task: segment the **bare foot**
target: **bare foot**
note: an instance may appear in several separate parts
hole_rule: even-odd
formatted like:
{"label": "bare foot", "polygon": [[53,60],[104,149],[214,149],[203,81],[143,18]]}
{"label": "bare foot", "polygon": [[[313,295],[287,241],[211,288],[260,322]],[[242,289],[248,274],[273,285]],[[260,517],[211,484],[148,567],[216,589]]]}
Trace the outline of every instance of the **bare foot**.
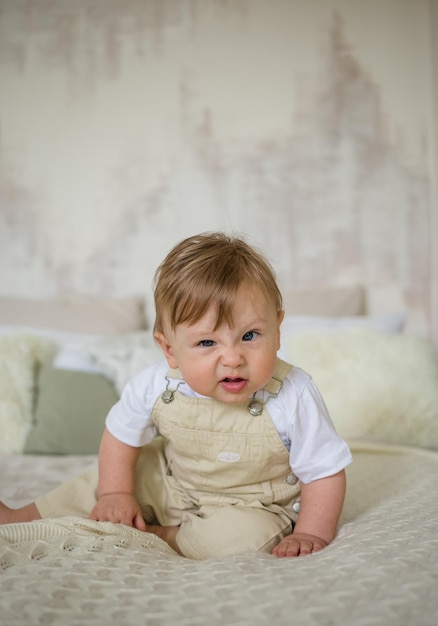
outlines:
{"label": "bare foot", "polygon": [[31,503],[22,507],[17,509],[13,509],[8,507],[2,502],[0,502],[0,524],[7,524],[14,523],[31,521],[41,519],[39,512],[35,504]]}
{"label": "bare foot", "polygon": [[182,556],[184,556],[180,550],[176,542],[176,536],[179,530],[179,526],[164,526],[147,524],[147,532],[155,534],[163,540],[176,552]]}

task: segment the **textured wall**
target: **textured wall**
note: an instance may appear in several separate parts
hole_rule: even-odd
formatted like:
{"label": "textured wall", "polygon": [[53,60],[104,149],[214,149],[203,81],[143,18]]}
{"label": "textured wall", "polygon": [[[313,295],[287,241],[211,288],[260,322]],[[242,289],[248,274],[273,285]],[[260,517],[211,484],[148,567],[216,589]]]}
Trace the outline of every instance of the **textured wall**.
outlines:
{"label": "textured wall", "polygon": [[0,293],[35,296],[69,292],[123,294],[141,291],[149,295],[154,268],[171,245],[182,237],[202,230],[221,229],[243,232],[269,255],[284,285],[367,283],[372,289],[377,308],[385,308],[385,295],[399,289],[408,304],[415,329],[430,333],[436,321],[436,253],[433,230],[436,226],[436,123],[431,84],[433,53],[430,23],[433,0],[382,0],[378,2],[339,0],[123,0],[0,0]]}

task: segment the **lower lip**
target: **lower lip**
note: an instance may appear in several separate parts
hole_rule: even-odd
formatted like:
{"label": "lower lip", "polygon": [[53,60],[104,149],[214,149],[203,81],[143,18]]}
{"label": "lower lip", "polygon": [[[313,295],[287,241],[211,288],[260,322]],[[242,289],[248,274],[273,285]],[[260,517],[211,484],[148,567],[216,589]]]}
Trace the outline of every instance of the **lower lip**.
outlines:
{"label": "lower lip", "polygon": [[240,380],[230,381],[226,381],[224,380],[220,382],[221,387],[228,392],[233,393],[238,393],[242,391],[246,386],[248,382],[244,379],[238,379]]}

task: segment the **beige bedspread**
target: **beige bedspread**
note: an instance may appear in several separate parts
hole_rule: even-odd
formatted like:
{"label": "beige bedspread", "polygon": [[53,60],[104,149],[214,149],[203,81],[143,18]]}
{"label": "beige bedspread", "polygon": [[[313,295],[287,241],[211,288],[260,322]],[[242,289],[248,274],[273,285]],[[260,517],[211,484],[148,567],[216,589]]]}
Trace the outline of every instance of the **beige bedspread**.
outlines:
{"label": "beige bedspread", "polygon": [[[96,625],[112,624],[157,626],[175,624],[179,626],[268,625],[437,626],[438,620],[438,454],[413,448],[353,445],[354,462],[348,469],[348,492],[338,536],[328,548],[317,554],[297,559],[281,559],[261,554],[244,554],[198,562],[179,557],[158,538],[125,527],[75,518],[68,518],[5,526],[0,529],[0,622],[6,626],[19,624]],[[89,457],[0,457],[0,498],[11,504],[20,504],[76,473],[93,460]]]}

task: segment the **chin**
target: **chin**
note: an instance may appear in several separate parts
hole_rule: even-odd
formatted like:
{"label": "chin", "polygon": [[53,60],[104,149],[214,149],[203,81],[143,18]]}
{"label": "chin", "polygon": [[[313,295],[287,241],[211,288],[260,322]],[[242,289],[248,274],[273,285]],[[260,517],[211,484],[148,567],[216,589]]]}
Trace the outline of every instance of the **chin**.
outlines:
{"label": "chin", "polygon": [[223,403],[232,405],[235,404],[239,404],[248,400],[250,400],[246,397],[242,398],[238,398],[232,397],[234,398],[224,399],[217,399]]}

